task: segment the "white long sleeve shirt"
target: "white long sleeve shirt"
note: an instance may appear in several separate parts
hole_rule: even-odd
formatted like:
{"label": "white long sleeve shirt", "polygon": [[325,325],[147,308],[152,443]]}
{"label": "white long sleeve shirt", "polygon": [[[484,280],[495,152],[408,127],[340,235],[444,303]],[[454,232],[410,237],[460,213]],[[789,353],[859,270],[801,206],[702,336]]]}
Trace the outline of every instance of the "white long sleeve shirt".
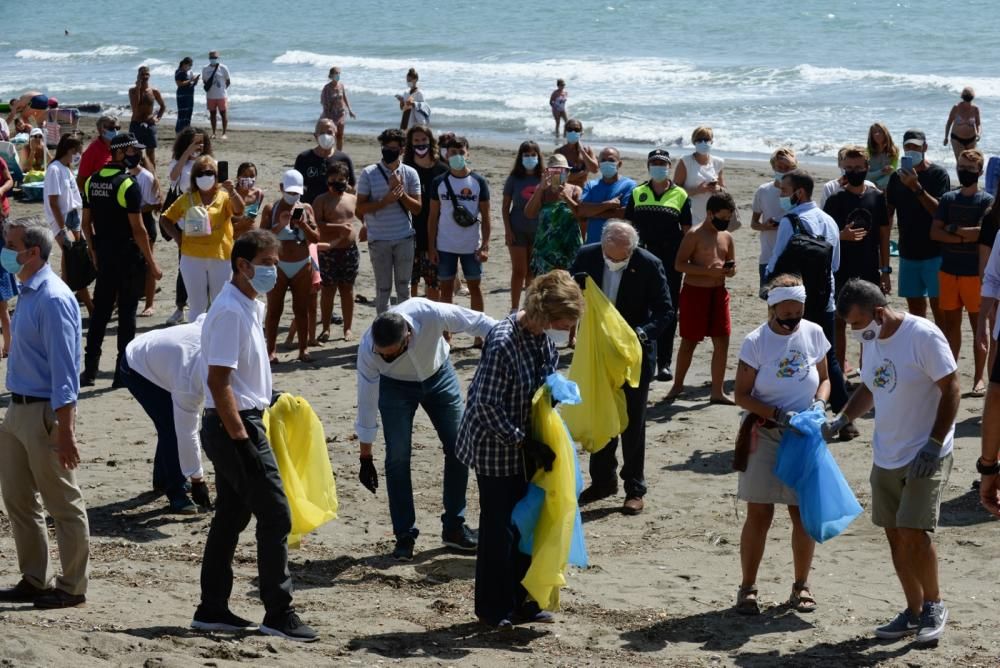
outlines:
{"label": "white long sleeve shirt", "polygon": [[[1000,300],[1000,243],[994,243],[984,273],[980,296]],[[992,336],[995,340],[1000,334],[1000,319],[998,319],[994,326]]]}
{"label": "white long sleeve shirt", "polygon": [[177,437],[177,444],[182,474],[186,477],[203,477],[199,431],[201,407],[204,399],[204,364],[200,353],[202,327],[205,317],[204,313],[193,323],[148,332],[135,338],[126,348],[126,358],[131,370],[171,394],[174,424]]}
{"label": "white long sleeve shirt", "polygon": [[390,363],[385,362],[374,350],[374,344],[370,327],[363,335],[358,346],[357,371],[358,410],[355,430],[361,443],[373,443],[378,431],[377,412],[380,376],[385,376],[399,381],[421,382],[431,378],[447,361],[451,349],[441,334],[446,331],[453,333],[466,332],[478,337],[485,337],[496,323],[494,319],[482,313],[450,304],[436,302],[421,298],[411,298],[391,309],[405,319],[413,333],[405,353]]}

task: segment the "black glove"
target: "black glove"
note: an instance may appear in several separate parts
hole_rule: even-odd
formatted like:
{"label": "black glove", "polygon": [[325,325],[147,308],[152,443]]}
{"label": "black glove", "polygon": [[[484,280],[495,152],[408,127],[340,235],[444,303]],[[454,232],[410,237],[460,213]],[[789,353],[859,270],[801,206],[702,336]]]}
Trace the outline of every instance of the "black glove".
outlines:
{"label": "black glove", "polygon": [[249,471],[260,473],[264,472],[264,465],[256,446],[247,438],[234,440],[237,453],[243,460],[245,465]]}
{"label": "black glove", "polygon": [[579,286],[581,290],[586,290],[586,280],[589,275],[585,272],[578,272],[572,276]]}
{"label": "black glove", "polygon": [[371,456],[366,457],[360,456],[360,463],[359,480],[365,488],[367,488],[371,493],[375,494],[378,487],[378,475]]}
{"label": "black glove", "polygon": [[534,463],[535,467],[542,468],[546,471],[551,471],[556,456],[553,450],[543,442],[527,437],[521,446],[526,459]]}
{"label": "black glove", "polygon": [[191,488],[191,497],[196,504],[202,508],[210,510],[214,508],[207,484],[202,480],[200,481],[192,481]]}

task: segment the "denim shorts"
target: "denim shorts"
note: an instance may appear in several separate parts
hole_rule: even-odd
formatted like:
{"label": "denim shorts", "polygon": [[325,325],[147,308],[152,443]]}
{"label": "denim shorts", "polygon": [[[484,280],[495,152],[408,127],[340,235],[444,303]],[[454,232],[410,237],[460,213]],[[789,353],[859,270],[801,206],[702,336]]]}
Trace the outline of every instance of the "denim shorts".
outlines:
{"label": "denim shorts", "polygon": [[444,251],[438,251],[438,257],[437,274],[439,280],[451,280],[456,278],[459,260],[461,263],[463,275],[467,280],[480,280],[482,276],[482,263],[476,259],[475,253],[457,254]]}
{"label": "denim shorts", "polygon": [[937,298],[939,294],[939,287],[938,274],[941,263],[941,257],[936,257],[923,260],[912,260],[900,257],[899,266],[898,295],[903,298],[918,298],[922,297]]}

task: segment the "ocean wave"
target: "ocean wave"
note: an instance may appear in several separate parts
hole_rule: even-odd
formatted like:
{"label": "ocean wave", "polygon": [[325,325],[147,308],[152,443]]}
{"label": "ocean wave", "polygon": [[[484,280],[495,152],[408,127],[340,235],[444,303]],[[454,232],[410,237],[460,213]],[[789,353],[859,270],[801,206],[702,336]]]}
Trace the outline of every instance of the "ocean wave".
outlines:
{"label": "ocean wave", "polygon": [[814,66],[806,64],[795,67],[801,77],[807,82],[824,84],[864,82],[868,81],[882,85],[893,85],[897,87],[943,89],[958,95],[965,86],[972,86],[979,96],[992,97],[1000,97],[1000,78],[950,76],[929,74],[925,75],[898,73],[879,70],[856,70],[837,67],[831,68]]}
{"label": "ocean wave", "polygon": [[139,49],[133,46],[125,45],[106,45],[89,51],[71,52],[63,52],[22,49],[15,53],[16,58],[27,60],[54,61],[62,61],[80,59],[94,59],[111,58],[134,55],[139,53]]}

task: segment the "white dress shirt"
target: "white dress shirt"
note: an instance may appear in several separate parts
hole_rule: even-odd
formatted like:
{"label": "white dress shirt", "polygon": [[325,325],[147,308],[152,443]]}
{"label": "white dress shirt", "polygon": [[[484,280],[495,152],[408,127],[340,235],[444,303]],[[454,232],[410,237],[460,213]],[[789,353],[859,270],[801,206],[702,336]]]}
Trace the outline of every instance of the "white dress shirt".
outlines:
{"label": "white dress shirt", "polygon": [[204,398],[204,370],[200,353],[202,326],[206,316],[202,314],[194,323],[146,332],[129,343],[126,349],[126,359],[131,370],[171,394],[173,413],[181,471],[185,477],[203,477],[199,431],[201,406]]}
{"label": "white dress shirt", "polygon": [[385,362],[374,350],[374,344],[370,327],[363,335],[359,344],[357,361],[358,411],[355,427],[359,440],[364,443],[373,443],[378,431],[377,410],[380,377],[385,376],[399,381],[421,382],[431,378],[447,361],[451,349],[441,334],[446,331],[453,333],[466,332],[478,337],[485,337],[497,322],[485,314],[454,305],[436,302],[421,298],[412,298],[390,309],[404,318],[412,330],[412,336],[405,353],[390,363]]}
{"label": "white dress shirt", "polygon": [[601,288],[608,300],[614,305],[617,301],[617,297],[622,277],[627,266],[617,271],[612,271],[605,265],[603,269],[602,284]]}
{"label": "white dress shirt", "polygon": [[202,355],[206,368],[203,378],[206,408],[215,408],[215,402],[207,386],[207,367],[216,366],[231,368],[230,384],[239,410],[263,410],[269,406],[272,392],[272,379],[266,342],[263,331],[264,304],[260,300],[249,298],[230,282],[225,285],[210,307],[203,325],[202,338]]}

